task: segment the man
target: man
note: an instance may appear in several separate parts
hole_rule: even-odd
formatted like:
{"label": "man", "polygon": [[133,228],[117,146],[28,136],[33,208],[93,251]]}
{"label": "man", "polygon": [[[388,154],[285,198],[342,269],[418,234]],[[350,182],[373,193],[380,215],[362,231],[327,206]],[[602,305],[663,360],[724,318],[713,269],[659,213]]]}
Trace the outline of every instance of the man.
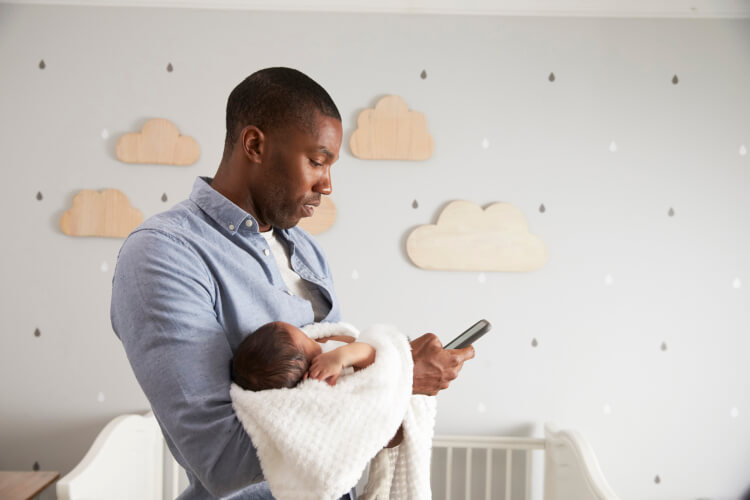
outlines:
{"label": "man", "polygon": [[[203,499],[229,496],[244,499],[271,499],[271,494],[262,480],[261,468],[251,440],[235,416],[229,395],[231,355],[245,336],[267,322],[281,320],[299,326],[317,321],[339,321],[341,317],[329,267],[323,253],[310,235],[295,226],[301,218],[312,215],[322,196],[332,193],[330,168],[338,158],[342,140],[341,116],[327,92],[304,74],[288,68],[271,68],[256,72],[233,89],[227,103],[225,151],[214,179],[197,178],[189,199],[147,220],[128,237],[120,252],[113,282],[111,317],[114,330],[122,342],[136,376],[150,402],[170,450],[189,475],[190,485],[181,498]],[[412,341],[414,366],[413,393],[434,395],[456,377],[464,361],[474,356],[472,348],[445,352],[435,335],[429,333]],[[342,400],[341,411],[346,411],[346,402]]]}

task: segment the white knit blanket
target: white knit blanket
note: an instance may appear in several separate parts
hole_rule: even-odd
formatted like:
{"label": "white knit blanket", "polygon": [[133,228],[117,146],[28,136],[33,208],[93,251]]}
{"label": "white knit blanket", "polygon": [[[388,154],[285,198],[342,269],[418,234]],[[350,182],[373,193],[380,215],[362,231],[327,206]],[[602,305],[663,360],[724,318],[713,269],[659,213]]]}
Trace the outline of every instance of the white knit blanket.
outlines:
{"label": "white knit blanket", "polygon": [[[406,337],[391,326],[377,325],[362,332],[358,339],[376,348],[375,362],[369,367],[339,378],[335,386],[316,380],[306,380],[294,388],[254,392],[244,390],[233,383],[230,393],[237,415],[256,447],[264,475],[275,498],[279,500],[321,500],[336,499],[349,491],[358,481],[371,459],[376,458],[371,467],[364,499],[431,499],[429,475],[431,443],[435,416],[435,397],[411,396],[413,366],[410,347]],[[357,337],[356,328],[340,323],[320,323],[303,328],[313,339],[333,335],[349,335]],[[392,449],[383,449],[403,422],[404,439],[400,445]]]}

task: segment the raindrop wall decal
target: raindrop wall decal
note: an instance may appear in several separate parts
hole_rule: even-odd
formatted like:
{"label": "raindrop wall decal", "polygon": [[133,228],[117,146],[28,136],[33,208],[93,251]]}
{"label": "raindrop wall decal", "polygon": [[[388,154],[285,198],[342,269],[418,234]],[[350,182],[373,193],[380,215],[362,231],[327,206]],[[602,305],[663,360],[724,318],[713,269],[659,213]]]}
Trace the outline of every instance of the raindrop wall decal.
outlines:
{"label": "raindrop wall decal", "polygon": [[661,482],[660,476],[658,475],[656,475],[654,479],[654,483],[656,484],[660,484]]}
{"label": "raindrop wall decal", "polygon": [[553,72],[551,72],[548,77],[548,79],[550,82],[554,82],[556,78]]}
{"label": "raindrop wall decal", "polygon": [[34,471],[38,471],[40,470],[40,466],[38,462],[34,462],[32,468]]}
{"label": "raindrop wall decal", "polygon": [[357,270],[356,269],[352,271],[351,276],[352,280],[356,280],[359,279],[359,274]]}
{"label": "raindrop wall decal", "polygon": [[485,274],[484,273],[480,273],[477,278],[479,283],[482,284],[483,284],[486,282],[487,278]]}
{"label": "raindrop wall decal", "polygon": [[104,392],[99,392],[97,396],[97,400],[100,404],[101,403],[105,401],[105,395],[102,393]]}
{"label": "raindrop wall decal", "polygon": [[168,72],[173,72],[173,68],[174,70],[172,63],[170,62],[167,66],[167,68],[166,68]]}
{"label": "raindrop wall decal", "polygon": [[101,263],[100,268],[101,272],[107,272],[109,269],[108,263],[105,261]]}
{"label": "raindrop wall decal", "polygon": [[673,208],[671,206],[668,212],[668,216],[671,217],[673,217],[675,214],[675,212]]}
{"label": "raindrop wall decal", "polygon": [[44,60],[42,60],[44,59],[40,60],[39,65],[38,64],[39,69],[44,70],[46,68],[46,64]]}
{"label": "raindrop wall decal", "polygon": [[739,278],[737,276],[733,281],[732,285],[733,287],[733,288],[737,289],[741,288],[741,282]]}
{"label": "raindrop wall decal", "polygon": [[43,196],[41,192],[38,192],[36,195],[36,200],[40,200],[39,201],[43,200]]}
{"label": "raindrop wall decal", "polygon": [[425,79],[427,78],[427,74],[426,70],[423,70],[420,75],[421,79]]}
{"label": "raindrop wall decal", "polygon": [[488,149],[489,147],[489,142],[487,138],[484,138],[481,144],[483,149]]}
{"label": "raindrop wall decal", "polygon": [[544,204],[541,204],[539,207],[539,211],[540,213],[544,213],[546,212],[546,208]]}
{"label": "raindrop wall decal", "polygon": [[617,151],[617,146],[615,142],[613,140],[610,144],[609,149],[613,153]]}
{"label": "raindrop wall decal", "polygon": [[411,206],[412,206],[413,209],[417,209],[419,206],[418,201],[415,199],[414,199]]}
{"label": "raindrop wall decal", "polygon": [[612,285],[614,280],[613,279],[612,275],[608,274],[605,277],[605,284],[609,286],[611,286]]}
{"label": "raindrop wall decal", "polygon": [[34,336],[36,337],[40,337],[41,335],[41,333],[39,329],[37,327],[34,332]]}
{"label": "raindrop wall decal", "polygon": [[533,339],[531,343],[532,348],[533,347],[537,347],[538,346],[538,342],[536,338],[533,338]]}
{"label": "raindrop wall decal", "polygon": [[745,145],[744,144],[740,146],[739,150],[739,154],[742,156],[748,155],[747,154],[747,149]]}
{"label": "raindrop wall decal", "polygon": [[168,197],[167,197],[166,193],[163,193],[162,197],[161,195],[161,200],[162,202],[166,202],[168,201]]}
{"label": "raindrop wall decal", "polygon": [[666,342],[663,342],[661,345],[661,350],[663,351],[667,351],[667,346]]}
{"label": "raindrop wall decal", "polygon": [[610,405],[609,404],[605,404],[602,409],[603,413],[603,414],[608,415],[612,413],[612,409]]}
{"label": "raindrop wall decal", "polygon": [[672,82],[675,86],[676,85],[679,83],[679,79],[677,75],[676,74],[673,77]]}
{"label": "raindrop wall decal", "polygon": [[737,418],[739,416],[739,412],[738,408],[734,407],[733,407],[730,412],[730,416],[733,418]]}
{"label": "raindrop wall decal", "polygon": [[101,130],[101,137],[104,141],[105,140],[109,138],[109,133],[107,129],[106,128]]}

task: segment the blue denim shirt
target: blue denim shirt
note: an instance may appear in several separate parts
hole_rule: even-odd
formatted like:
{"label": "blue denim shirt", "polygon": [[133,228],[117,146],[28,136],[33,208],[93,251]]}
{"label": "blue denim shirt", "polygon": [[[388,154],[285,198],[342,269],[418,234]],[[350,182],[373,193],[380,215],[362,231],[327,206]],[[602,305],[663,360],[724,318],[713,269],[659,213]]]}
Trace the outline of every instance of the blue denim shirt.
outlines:
{"label": "blue denim shirt", "polygon": [[[271,498],[266,483],[247,487],[251,483],[263,480],[254,445],[235,415],[229,394],[231,357],[243,338],[268,321],[282,320],[299,326],[314,322],[311,303],[288,292],[272,254],[253,217],[212,188],[208,178],[197,178],[189,199],[164,212],[150,218],[129,235],[121,248],[113,280],[111,315],[113,329],[122,342],[133,370],[150,403],[172,453],[187,472],[191,484],[180,499],[202,499],[229,496],[239,499]],[[340,321],[340,312],[329,268],[324,254],[308,233],[298,228],[274,230],[289,247],[292,268],[304,279],[317,285],[332,307],[324,321]]]}

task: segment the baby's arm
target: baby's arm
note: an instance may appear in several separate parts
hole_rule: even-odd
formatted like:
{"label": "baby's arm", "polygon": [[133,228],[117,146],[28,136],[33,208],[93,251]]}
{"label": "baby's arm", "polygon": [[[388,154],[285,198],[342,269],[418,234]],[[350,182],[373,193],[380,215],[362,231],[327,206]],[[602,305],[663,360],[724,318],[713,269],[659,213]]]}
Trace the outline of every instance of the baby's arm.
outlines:
{"label": "baby's arm", "polygon": [[356,369],[362,369],[372,364],[375,359],[375,349],[368,344],[360,342],[352,342],[327,353],[320,354],[313,359],[305,378],[312,378],[327,382],[331,385],[335,385],[338,377],[343,369],[350,366]]}

